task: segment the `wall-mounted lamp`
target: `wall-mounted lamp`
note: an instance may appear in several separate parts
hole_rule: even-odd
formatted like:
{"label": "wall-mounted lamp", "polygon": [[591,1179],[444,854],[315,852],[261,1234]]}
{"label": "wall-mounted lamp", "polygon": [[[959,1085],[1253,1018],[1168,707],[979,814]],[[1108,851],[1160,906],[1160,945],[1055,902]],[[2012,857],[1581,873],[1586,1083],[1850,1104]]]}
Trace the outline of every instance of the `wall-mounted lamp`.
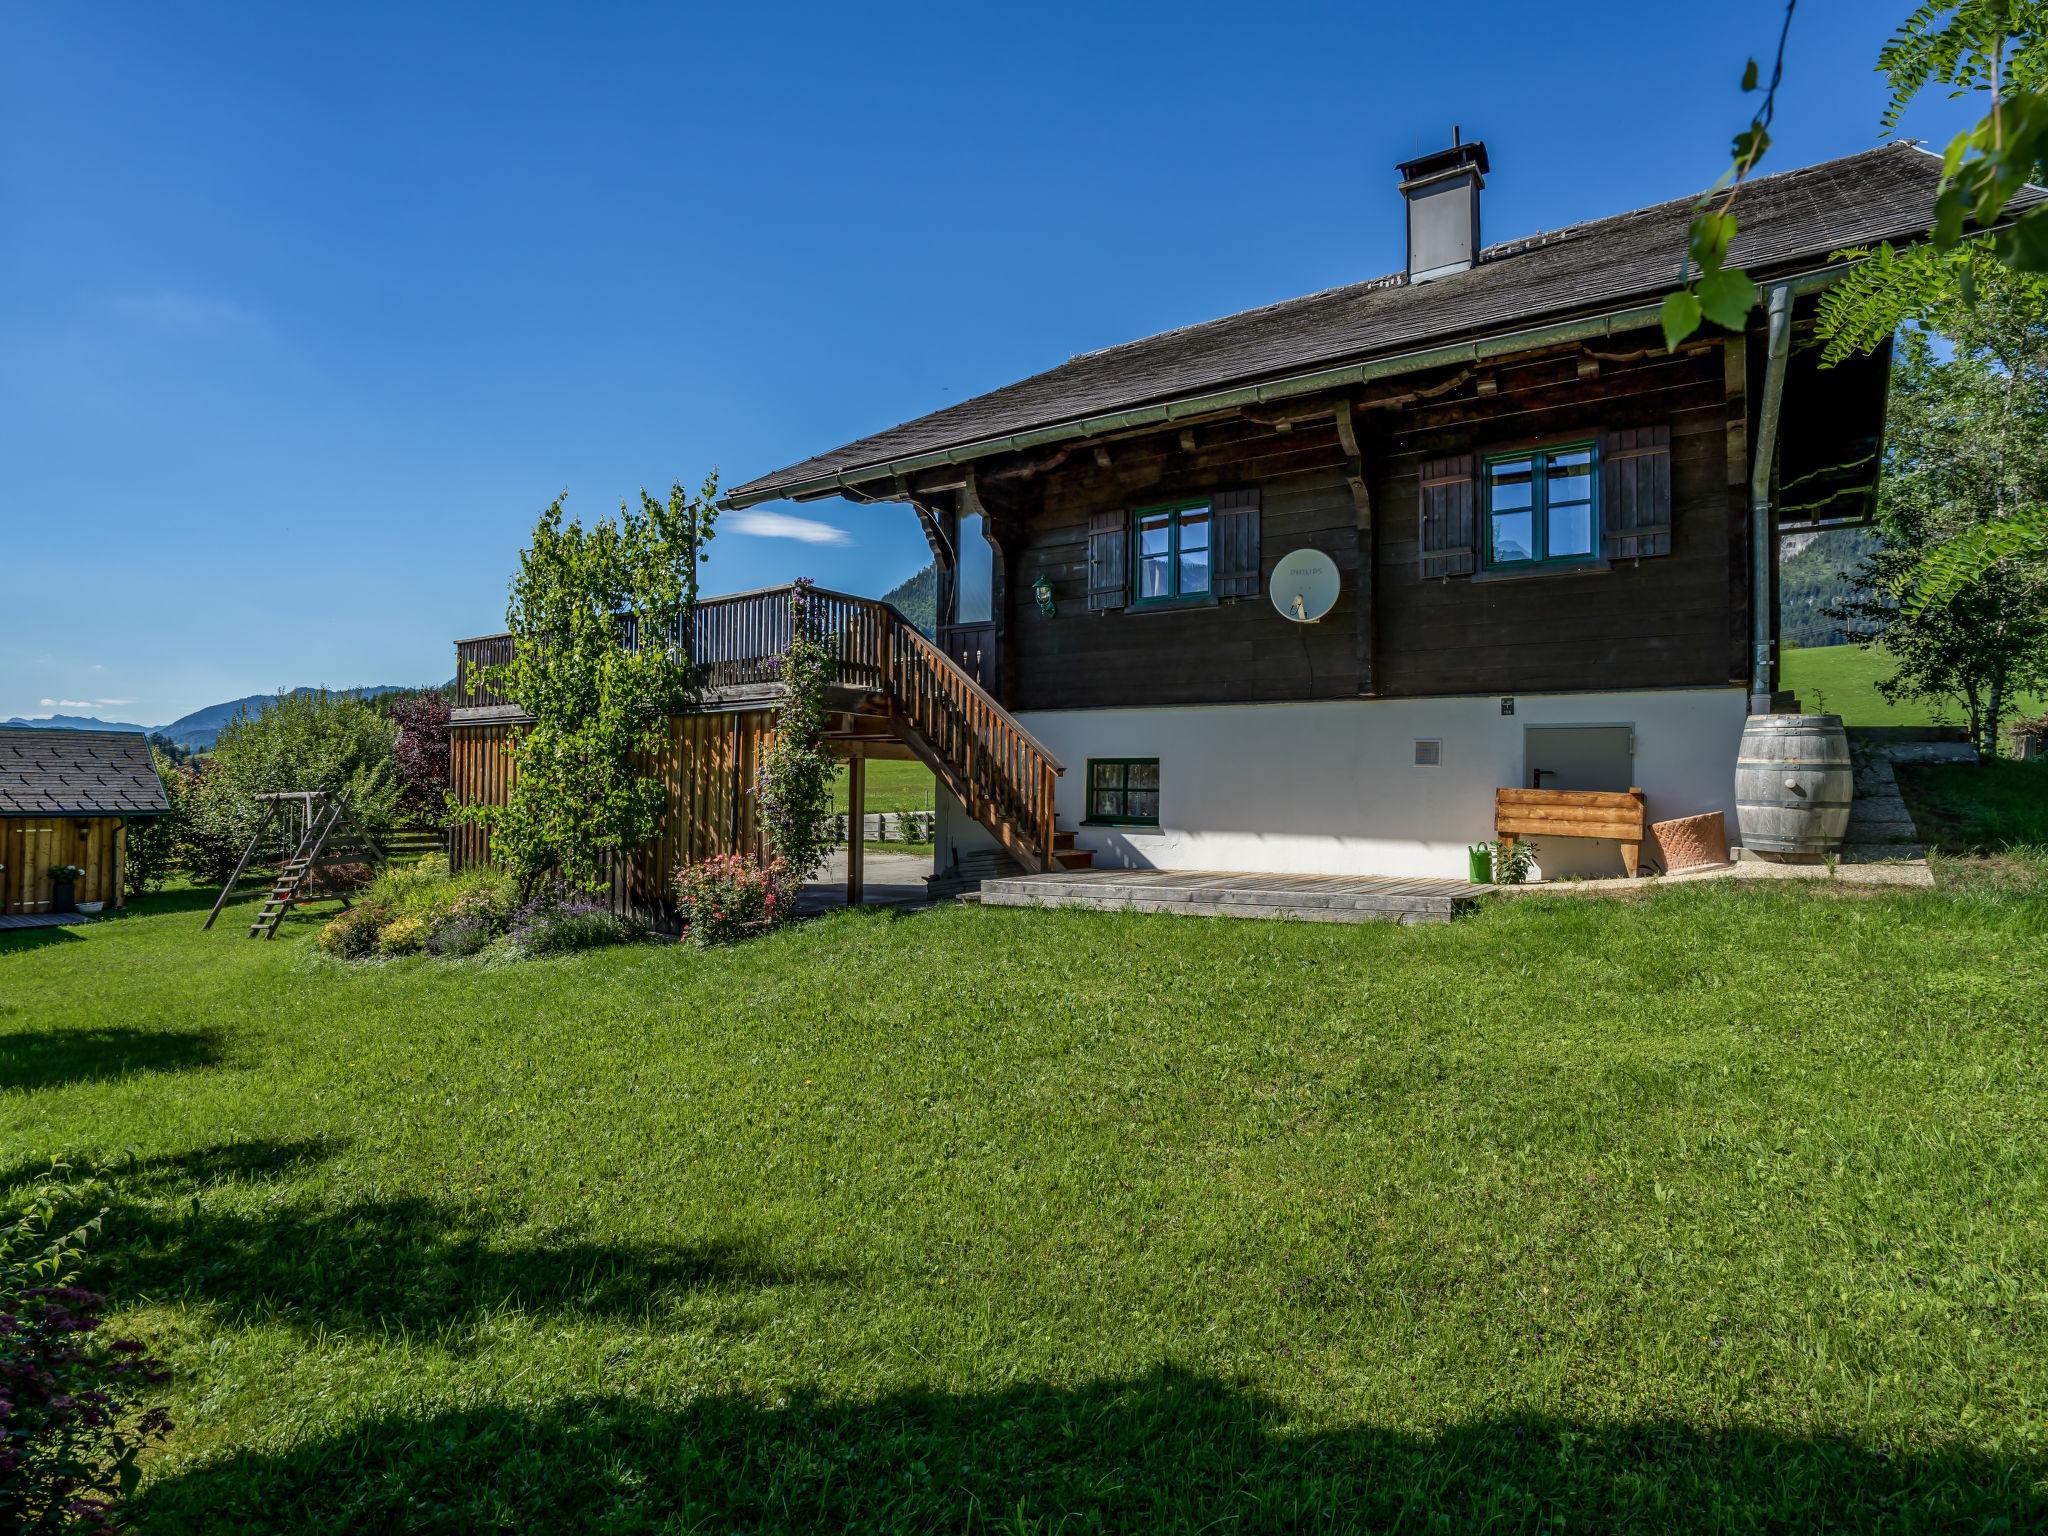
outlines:
{"label": "wall-mounted lamp", "polygon": [[1052,617],[1056,612],[1053,587],[1048,577],[1042,573],[1034,581],[1032,590],[1042,616]]}

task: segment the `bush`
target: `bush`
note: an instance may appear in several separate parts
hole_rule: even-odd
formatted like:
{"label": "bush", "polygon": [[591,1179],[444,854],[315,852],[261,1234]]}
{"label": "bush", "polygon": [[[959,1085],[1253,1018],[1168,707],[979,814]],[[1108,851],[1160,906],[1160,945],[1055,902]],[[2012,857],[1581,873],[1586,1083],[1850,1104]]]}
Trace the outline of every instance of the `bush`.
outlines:
{"label": "bush", "polygon": [[687,939],[701,946],[729,943],[789,916],[788,867],[779,857],[764,866],[740,854],[715,856],[680,868],[674,878],[675,896]]}
{"label": "bush", "polygon": [[560,887],[529,902],[514,914],[509,935],[512,948],[522,956],[540,956],[637,941],[647,936],[644,926],[610,911],[609,907],[585,894]]}
{"label": "bush", "polygon": [[[194,876],[213,881],[225,880],[261,818],[263,806],[254,796],[271,791],[349,788],[350,820],[372,837],[380,837],[395,823],[398,787],[391,758],[395,727],[370,704],[352,696],[309,691],[276,696],[256,714],[237,716],[221,732],[200,773],[181,797],[183,863]],[[291,837],[273,823],[269,857],[282,856]]]}
{"label": "bush", "polygon": [[111,1532],[114,1500],[131,1492],[137,1479],[137,1457],[145,1446],[164,1437],[170,1426],[164,1409],[142,1407],[143,1392],[167,1376],[134,1340],[100,1338],[105,1299],[74,1284],[73,1268],[100,1227],[100,1217],[69,1233],[51,1232],[55,1188],[40,1183],[10,1229],[0,1233],[0,1532]]}
{"label": "bush", "polygon": [[425,941],[426,952],[437,958],[462,958],[482,952],[503,936],[504,928],[477,917],[453,916],[428,932]]}
{"label": "bush", "polygon": [[358,905],[333,919],[320,931],[322,950],[343,960],[425,953],[438,958],[457,958],[479,953],[511,934],[517,951],[527,954],[553,953],[643,938],[645,928],[614,916],[596,902],[558,890],[521,907],[515,879],[508,871],[482,866],[451,877],[444,856],[428,855],[410,866],[388,866],[367,889]]}
{"label": "bush", "polygon": [[324,925],[318,936],[319,947],[329,955],[344,959],[360,959],[372,954],[376,950],[380,928],[392,917],[387,909],[364,903],[349,908]]}
{"label": "bush", "polygon": [[425,947],[429,929],[426,918],[418,916],[401,916],[385,924],[378,932],[376,942],[377,953],[394,956],[422,953]]}

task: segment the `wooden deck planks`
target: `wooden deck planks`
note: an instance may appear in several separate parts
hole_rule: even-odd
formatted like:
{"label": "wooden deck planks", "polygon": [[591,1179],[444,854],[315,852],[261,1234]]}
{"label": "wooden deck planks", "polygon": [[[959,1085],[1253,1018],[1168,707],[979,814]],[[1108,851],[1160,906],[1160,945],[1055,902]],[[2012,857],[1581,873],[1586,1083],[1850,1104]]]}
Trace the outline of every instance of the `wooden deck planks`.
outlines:
{"label": "wooden deck planks", "polygon": [[1252,917],[1289,917],[1313,921],[1359,922],[1364,921],[1445,922],[1489,889],[1461,881],[1412,878],[1325,876],[1303,874],[1095,869],[984,881],[980,898],[985,905],[1046,906]]}

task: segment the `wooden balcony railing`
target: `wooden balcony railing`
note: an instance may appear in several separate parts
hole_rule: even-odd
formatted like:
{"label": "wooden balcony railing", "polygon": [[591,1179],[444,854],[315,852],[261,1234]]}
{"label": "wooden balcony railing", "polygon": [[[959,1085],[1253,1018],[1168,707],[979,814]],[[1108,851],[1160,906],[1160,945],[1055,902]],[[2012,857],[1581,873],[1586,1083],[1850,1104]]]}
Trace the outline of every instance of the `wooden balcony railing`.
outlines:
{"label": "wooden balcony railing", "polygon": [[[815,587],[810,592],[815,623],[832,645],[838,685],[887,695],[896,719],[925,751],[966,809],[1031,865],[1050,865],[1054,833],[1054,784],[1064,767],[989,693],[987,684],[885,603]],[[783,586],[701,601],[692,612],[690,654],[704,687],[712,693],[779,684],[781,661],[791,636],[793,586]],[[505,701],[471,684],[470,667],[510,661],[513,637],[503,634],[457,641],[457,709],[501,706]],[[629,618],[621,622],[622,644],[642,643],[637,627]]]}

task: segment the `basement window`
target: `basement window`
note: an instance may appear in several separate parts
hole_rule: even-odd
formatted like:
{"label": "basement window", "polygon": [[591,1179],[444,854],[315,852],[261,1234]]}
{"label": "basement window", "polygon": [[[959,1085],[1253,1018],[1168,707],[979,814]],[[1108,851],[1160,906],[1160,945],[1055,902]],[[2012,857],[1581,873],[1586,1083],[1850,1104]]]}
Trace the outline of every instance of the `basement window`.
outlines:
{"label": "basement window", "polygon": [[1212,510],[1207,498],[1137,509],[1133,515],[1134,528],[1135,600],[1138,606],[1207,598],[1211,592],[1210,565]]}
{"label": "basement window", "polygon": [[1597,454],[1593,443],[1581,443],[1486,458],[1482,487],[1484,502],[1484,567],[1515,570],[1547,565],[1582,565],[1594,559],[1598,545]]}
{"label": "basement window", "polygon": [[1155,758],[1089,759],[1087,765],[1088,802],[1086,824],[1099,825],[1156,827],[1159,823],[1159,760]]}

